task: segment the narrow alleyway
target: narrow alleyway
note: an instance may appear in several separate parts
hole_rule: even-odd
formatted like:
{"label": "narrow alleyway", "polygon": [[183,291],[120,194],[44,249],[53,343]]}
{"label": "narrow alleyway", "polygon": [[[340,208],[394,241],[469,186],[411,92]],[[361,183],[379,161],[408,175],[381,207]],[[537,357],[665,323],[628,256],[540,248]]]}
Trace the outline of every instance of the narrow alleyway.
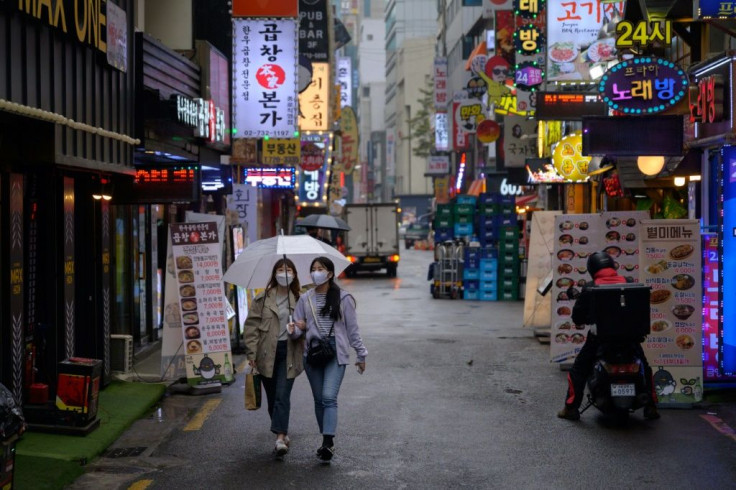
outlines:
{"label": "narrow alleyway", "polygon": [[351,365],[346,373],[339,399],[340,407],[335,459],[330,467],[321,466],[313,455],[320,442],[307,380],[304,375],[296,380],[292,397],[291,450],[283,462],[274,460],[270,453],[273,443],[265,407],[254,413],[243,410],[243,376],[239,371],[235,385],[224,388],[221,394],[198,397],[172,395],[163,400],[162,411],[140,421],[115,444],[116,448],[141,447],[141,455],[99,458],[71,488],[77,490],[97,488],[220,488],[460,488],[732,488],[736,479],[736,439],[715,429],[701,416],[710,413],[735,427],[733,405],[708,404],[688,410],[663,410],[662,420],[647,423],[637,412],[624,427],[611,424],[592,409],[583,414],[581,422],[573,423],[555,418],[564,396],[566,374],[548,362],[548,346],[538,343],[531,331],[521,328],[523,302],[479,302],[431,299],[426,274],[432,251],[403,251],[397,279],[367,275],[341,282],[356,297],[363,338],[369,350],[367,370],[361,377]]}

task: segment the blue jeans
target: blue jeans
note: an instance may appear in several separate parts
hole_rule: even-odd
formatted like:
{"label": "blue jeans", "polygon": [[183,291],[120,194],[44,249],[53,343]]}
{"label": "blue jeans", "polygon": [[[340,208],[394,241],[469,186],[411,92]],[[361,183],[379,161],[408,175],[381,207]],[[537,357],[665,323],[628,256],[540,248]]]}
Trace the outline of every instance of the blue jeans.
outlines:
{"label": "blue jeans", "polygon": [[288,434],[288,430],[290,411],[290,395],[293,387],[294,379],[287,379],[287,341],[278,341],[273,370],[272,377],[268,378],[261,376],[263,386],[264,386],[268,403],[268,412],[271,418],[271,431],[276,434]]}
{"label": "blue jeans", "polygon": [[[346,365],[338,365],[336,357],[325,366],[316,368],[305,363],[305,370],[310,384],[314,399],[315,407],[315,413],[321,434],[334,436],[336,434],[337,420],[337,399],[339,391],[344,376]],[[331,337],[330,341],[335,347],[335,338]]]}

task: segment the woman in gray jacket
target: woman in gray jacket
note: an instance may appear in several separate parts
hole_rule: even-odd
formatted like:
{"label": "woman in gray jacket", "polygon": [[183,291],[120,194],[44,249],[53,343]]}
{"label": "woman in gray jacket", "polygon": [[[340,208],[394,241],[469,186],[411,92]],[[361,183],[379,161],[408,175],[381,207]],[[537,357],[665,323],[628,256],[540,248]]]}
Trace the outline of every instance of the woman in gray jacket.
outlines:
{"label": "woman in gray jacket", "polygon": [[287,453],[289,444],[288,431],[290,408],[290,397],[294,380],[303,370],[303,340],[289,338],[287,331],[287,324],[299,297],[300,287],[294,264],[288,259],[280,259],[273,267],[271,278],[264,292],[260,293],[252,302],[244,328],[246,355],[250,366],[257,369],[261,376],[268,403],[268,412],[271,418],[271,431],[277,435],[274,452],[277,457],[281,457]]}
{"label": "woman in gray jacket", "polygon": [[365,359],[367,352],[361,338],[356,318],[356,304],[353,296],[343,290],[334,282],[335,268],[333,263],[328,257],[319,257],[313,261],[310,267],[311,277],[315,287],[302,295],[297,304],[294,314],[294,326],[289,326],[290,336],[296,339],[306,335],[306,346],[310,345],[311,340],[323,337],[331,343],[337,355],[324,366],[312,366],[306,363],[305,368],[314,397],[316,417],[323,440],[321,447],[317,450],[317,456],[324,462],[330,462],[334,453],[334,440],[337,424],[337,397],[344,374],[346,366],[350,361],[350,346],[354,349],[357,355],[356,364],[358,372],[362,374],[365,369]]}

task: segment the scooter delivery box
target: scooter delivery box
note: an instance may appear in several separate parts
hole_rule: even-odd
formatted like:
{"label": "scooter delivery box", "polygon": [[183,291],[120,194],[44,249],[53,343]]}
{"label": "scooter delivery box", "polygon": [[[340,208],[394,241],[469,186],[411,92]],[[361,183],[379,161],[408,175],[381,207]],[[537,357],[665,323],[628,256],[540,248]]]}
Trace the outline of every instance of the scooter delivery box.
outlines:
{"label": "scooter delivery box", "polygon": [[650,333],[650,287],[640,283],[624,283],[609,285],[598,285],[590,288],[593,295],[592,307],[599,338],[609,340],[638,340]]}

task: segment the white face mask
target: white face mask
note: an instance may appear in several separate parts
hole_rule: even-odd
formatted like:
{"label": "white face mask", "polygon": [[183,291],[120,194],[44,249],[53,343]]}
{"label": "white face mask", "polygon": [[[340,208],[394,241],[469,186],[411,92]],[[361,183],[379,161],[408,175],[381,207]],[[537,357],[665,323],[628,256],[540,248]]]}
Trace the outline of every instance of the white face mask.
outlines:
{"label": "white face mask", "polygon": [[329,273],[328,271],[324,271],[319,270],[315,271],[311,271],[311,277],[315,285],[318,286],[323,284],[328,281],[328,277]]}
{"label": "white face mask", "polygon": [[277,273],[276,278],[277,281],[279,285],[285,287],[291,284],[294,278],[293,274],[287,273],[285,274],[281,273]]}

